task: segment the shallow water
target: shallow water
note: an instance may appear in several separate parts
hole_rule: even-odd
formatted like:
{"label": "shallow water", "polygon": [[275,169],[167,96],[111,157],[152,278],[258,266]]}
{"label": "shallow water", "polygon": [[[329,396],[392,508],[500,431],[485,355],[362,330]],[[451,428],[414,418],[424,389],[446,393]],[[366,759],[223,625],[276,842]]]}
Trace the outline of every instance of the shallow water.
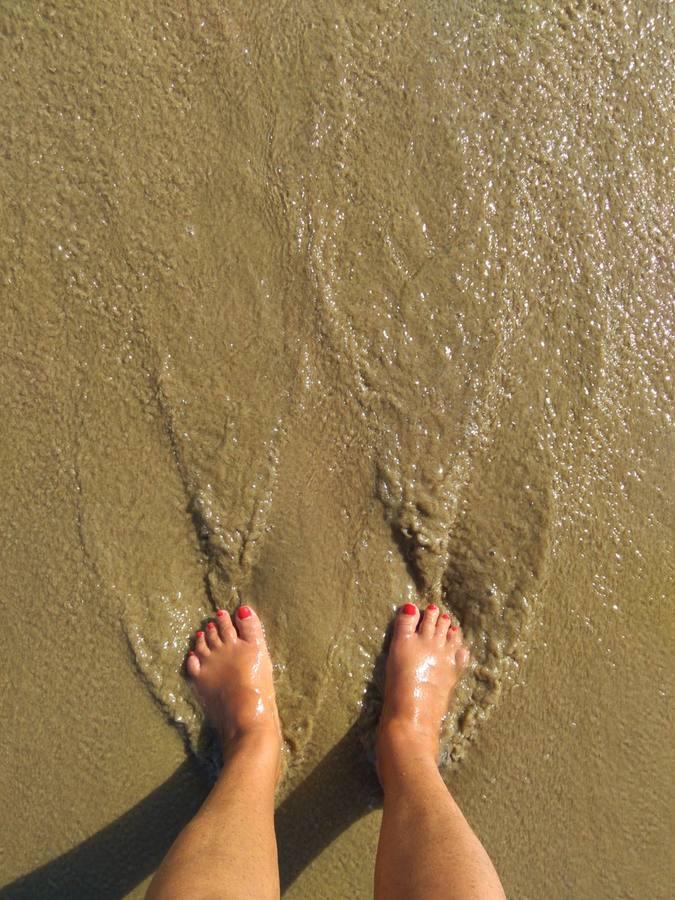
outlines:
{"label": "shallow water", "polygon": [[423,595],[445,603],[464,625],[474,659],[444,729],[444,772],[515,897],[666,897],[671,879],[663,864],[668,837],[668,603],[673,584],[669,485],[671,441],[672,249],[668,106],[672,70],[664,3],[384,3],[296,3],[266,10],[238,3],[126,4],[3,3],[2,284],[4,422],[2,444],[3,628],[1,881],[14,896],[142,896],[141,882],[160,859],[168,809],[179,826],[205,788],[196,760],[209,762],[208,736],[180,669],[190,635],[215,606],[251,601],[263,615],[276,663],[288,769],[279,795],[282,865],[289,898],[368,896],[379,817],[378,798],[367,759],[379,688],[376,662],[394,605]]}

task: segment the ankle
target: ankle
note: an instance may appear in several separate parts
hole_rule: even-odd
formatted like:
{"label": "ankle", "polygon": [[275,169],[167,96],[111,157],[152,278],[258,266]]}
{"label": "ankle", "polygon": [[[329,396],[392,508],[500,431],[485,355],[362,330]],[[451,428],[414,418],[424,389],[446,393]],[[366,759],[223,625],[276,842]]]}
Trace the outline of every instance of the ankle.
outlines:
{"label": "ankle", "polygon": [[377,736],[378,753],[380,748],[393,753],[411,753],[417,756],[422,755],[427,755],[434,760],[438,760],[439,748],[439,729],[426,728],[410,721],[408,718],[393,718],[381,719],[378,729]]}
{"label": "ankle", "polygon": [[438,770],[439,740],[437,735],[418,728],[406,721],[389,720],[381,723],[378,731],[376,747],[378,776],[384,788],[386,782],[407,777],[411,772],[423,769]]}
{"label": "ankle", "polygon": [[222,739],[223,755],[223,763],[226,764],[233,759],[250,760],[258,766],[270,765],[274,770],[280,765],[282,740],[277,728],[264,725],[258,725]]}

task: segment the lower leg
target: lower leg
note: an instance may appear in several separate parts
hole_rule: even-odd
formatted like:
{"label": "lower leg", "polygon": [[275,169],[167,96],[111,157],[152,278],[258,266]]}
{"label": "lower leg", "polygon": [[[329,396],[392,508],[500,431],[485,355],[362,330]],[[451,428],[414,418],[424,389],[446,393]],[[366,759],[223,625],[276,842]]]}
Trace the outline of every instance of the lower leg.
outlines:
{"label": "lower leg", "polygon": [[379,769],[384,791],[384,808],[375,873],[375,897],[390,900],[474,900],[505,897],[499,879],[487,854],[449,792],[439,772],[435,758],[416,746],[414,736],[401,734],[394,738],[382,739],[380,747],[389,742],[389,748],[380,759]]}
{"label": "lower leg", "polygon": [[273,825],[275,788],[278,763],[274,750],[254,736],[242,739],[229,753],[217,782],[199,812],[178,837],[154,878],[147,896],[149,900],[182,900],[214,898],[221,900],[246,900],[251,897],[252,879],[255,878],[256,897],[272,900],[280,897],[276,845]]}
{"label": "lower leg", "polygon": [[154,877],[147,894],[148,900],[246,900],[253,896],[262,900],[278,900],[280,894],[274,821],[274,798],[280,763],[280,735],[272,682],[271,668],[259,621],[246,607],[243,619],[237,621],[238,635],[229,617],[221,611],[205,634],[199,631],[194,652],[188,659],[187,668],[210,719],[220,732],[225,750],[223,769],[214,787],[199,812],[180,834]]}
{"label": "lower leg", "polygon": [[450,628],[448,617],[440,617],[435,607],[428,607],[421,624],[417,609],[407,605],[398,615],[388,661],[384,703],[377,744],[378,772],[384,791],[384,809],[375,870],[375,900],[503,900],[504,892],[490,859],[450,794],[438,771],[438,739],[440,724],[458,676],[468,657],[456,627]]}

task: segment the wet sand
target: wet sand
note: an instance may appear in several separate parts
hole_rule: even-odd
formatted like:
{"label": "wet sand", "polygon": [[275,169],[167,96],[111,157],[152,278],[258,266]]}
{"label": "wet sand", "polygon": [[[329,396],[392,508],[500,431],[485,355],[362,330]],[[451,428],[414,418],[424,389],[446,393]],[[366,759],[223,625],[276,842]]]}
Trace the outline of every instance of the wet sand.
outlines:
{"label": "wet sand", "polygon": [[667,897],[672,881],[668,795],[672,733],[667,713],[673,594],[671,477],[672,235],[668,147],[669,49],[664,5],[556,4],[293,4],[269,11],[239,3],[140,4],[117,7],[96,3],[3,5],[2,249],[1,455],[3,575],[0,883],[8,896],[137,897],[174,831],[207,790],[213,749],[180,667],[191,633],[216,607],[251,601],[263,615],[275,660],[288,766],[278,802],[282,871],[288,898],[369,897],[380,803],[367,755],[379,694],[378,657],[394,606],[420,596],[445,603],[462,621],[474,658],[444,729],[443,764],[449,785],[494,858],[510,897]]}

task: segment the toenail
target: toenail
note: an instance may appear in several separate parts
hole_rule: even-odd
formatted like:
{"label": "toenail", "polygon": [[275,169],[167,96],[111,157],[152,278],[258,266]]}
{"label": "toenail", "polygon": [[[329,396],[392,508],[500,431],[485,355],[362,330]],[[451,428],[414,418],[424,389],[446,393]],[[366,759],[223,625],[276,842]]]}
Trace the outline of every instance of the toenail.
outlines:
{"label": "toenail", "polygon": [[252,612],[250,608],[246,606],[242,606],[237,610],[237,615],[239,619],[245,619],[251,616]]}
{"label": "toenail", "polygon": [[429,604],[426,608],[430,611],[435,611],[438,607],[434,604]]}
{"label": "toenail", "polygon": [[215,628],[215,624],[213,622],[209,621],[206,628],[210,630]]}
{"label": "toenail", "polygon": [[200,630],[196,632],[196,636],[197,638],[201,638],[204,636],[204,632]]}
{"label": "toenail", "polygon": [[217,617],[222,618],[223,618],[225,614],[223,610],[222,609],[218,609],[216,612]]}
{"label": "toenail", "polygon": [[196,653],[194,651],[190,651],[188,654],[188,657],[196,657]]}
{"label": "toenail", "polygon": [[443,613],[440,618],[447,619],[445,620],[450,619],[450,615],[447,613]]}
{"label": "toenail", "polygon": [[452,625],[450,629],[451,632],[457,632],[459,629],[460,628],[456,625]]}
{"label": "toenail", "polygon": [[416,606],[410,603],[406,603],[402,608],[402,612],[406,615],[410,615],[410,616],[414,615],[417,611]]}

